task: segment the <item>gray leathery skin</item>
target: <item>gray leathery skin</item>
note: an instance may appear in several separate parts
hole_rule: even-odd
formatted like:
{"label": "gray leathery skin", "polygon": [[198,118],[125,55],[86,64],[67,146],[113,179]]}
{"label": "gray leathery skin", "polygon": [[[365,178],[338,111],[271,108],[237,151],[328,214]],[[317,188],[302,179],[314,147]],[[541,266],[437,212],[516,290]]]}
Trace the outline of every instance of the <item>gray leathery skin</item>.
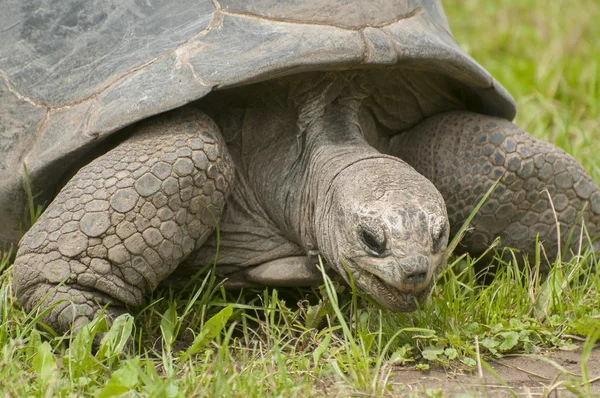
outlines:
{"label": "gray leathery skin", "polygon": [[127,308],[142,304],[143,296],[151,291],[174,270],[181,261],[206,240],[215,227],[215,223],[223,209],[233,181],[233,166],[216,125],[200,111],[185,109],[147,120],[136,127],[132,137],[114,149],[83,167],[65,186],[36,223],[22,238],[13,269],[13,285],[18,299],[27,311],[43,301],[42,308],[58,303],[45,317],[45,322],[63,332],[72,324],[76,327],[96,316],[105,304],[110,304],[105,313],[113,318]]}
{"label": "gray leathery skin", "polygon": [[496,180],[500,179],[498,185],[471,223],[472,230],[462,239],[462,250],[475,254],[484,252],[499,235],[502,246],[515,248],[530,255],[536,252],[536,237],[537,233],[551,262],[556,257],[558,246],[555,216],[548,195],[552,198],[560,226],[563,249],[568,236],[575,228],[571,241],[571,249],[577,252],[582,217],[590,237],[597,237],[600,232],[600,191],[584,168],[568,154],[553,145],[536,139],[507,120],[461,111],[439,114],[391,139],[389,152],[405,160],[419,172],[432,181],[444,196],[453,235],[459,229],[480,200]]}

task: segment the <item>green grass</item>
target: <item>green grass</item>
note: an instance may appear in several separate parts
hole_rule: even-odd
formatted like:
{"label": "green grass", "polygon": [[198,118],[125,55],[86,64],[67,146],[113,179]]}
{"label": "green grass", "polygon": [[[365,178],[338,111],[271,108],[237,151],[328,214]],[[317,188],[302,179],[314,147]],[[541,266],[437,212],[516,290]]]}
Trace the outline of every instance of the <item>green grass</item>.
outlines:
{"label": "green grass", "polygon": [[106,331],[104,322],[95,322],[70,339],[69,349],[60,340],[34,328],[36,321],[15,307],[5,273],[0,291],[2,326],[0,333],[0,377],[3,392],[18,396],[33,395],[46,396],[75,394],[109,396],[120,392],[137,393],[150,396],[230,395],[265,396],[307,396],[333,394],[365,393],[377,396],[394,393],[392,379],[395,366],[411,366],[424,369],[434,366],[474,369],[477,361],[475,335],[484,358],[495,358],[508,353],[537,353],[546,347],[573,348],[568,335],[596,335],[600,329],[599,275],[588,266],[595,260],[588,253],[577,261],[556,269],[544,281],[510,264],[501,270],[495,281],[487,286],[478,285],[473,278],[472,261],[469,257],[457,258],[443,274],[426,309],[410,314],[389,313],[328,280],[322,291],[321,301],[311,304],[300,296],[284,301],[275,289],[247,295],[242,301],[219,289],[211,292],[210,283],[192,293],[158,292],[134,322],[130,316],[120,318],[105,336],[96,354],[89,353],[95,334]]}
{"label": "green grass", "polygon": [[[593,254],[587,252],[554,268],[546,279],[535,273],[540,259],[532,259],[532,271],[522,271],[513,263],[507,263],[488,287],[475,283],[473,267],[480,260],[466,256],[452,259],[435,288],[426,308],[411,314],[392,314],[352,292],[350,288],[329,281],[318,291],[254,291],[240,295],[215,287],[208,278],[196,291],[184,294],[167,290],[154,293],[137,317],[123,317],[106,333],[96,354],[89,353],[96,334],[107,331],[104,322],[95,322],[73,337],[54,336],[37,324],[35,316],[23,313],[14,300],[7,271],[0,276],[0,393],[4,396],[115,396],[239,396],[390,395],[407,393],[394,379],[397,365],[423,369],[434,367],[474,369],[480,357],[491,359],[508,354],[535,354],[546,348],[572,349],[572,335],[588,338],[583,356],[588,355],[600,328],[600,269]],[[519,112],[516,122],[534,135],[559,145],[583,163],[596,182],[600,182],[600,80],[600,51],[596,48],[600,30],[600,4],[594,0],[544,2],[539,0],[493,2],[446,0],[446,11],[457,40],[516,96]],[[581,396],[586,396],[589,376],[583,360],[582,376],[569,379],[567,386]],[[8,249],[0,254],[0,270],[4,271],[10,266]],[[69,349],[63,342],[64,337],[70,339]]]}

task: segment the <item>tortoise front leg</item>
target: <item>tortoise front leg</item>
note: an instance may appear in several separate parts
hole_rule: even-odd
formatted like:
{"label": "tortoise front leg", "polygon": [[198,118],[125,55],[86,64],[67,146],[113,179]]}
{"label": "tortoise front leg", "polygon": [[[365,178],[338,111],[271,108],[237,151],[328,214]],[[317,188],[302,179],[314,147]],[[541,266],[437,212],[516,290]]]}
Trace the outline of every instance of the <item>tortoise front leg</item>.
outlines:
{"label": "tortoise front leg", "polygon": [[126,307],[136,307],[142,304],[143,296],[152,290],[175,269],[184,258],[205,241],[214,229],[215,219],[222,211],[233,180],[233,166],[220,133],[214,123],[202,113],[189,109],[150,119],[139,125],[131,138],[81,169],[66,185],[36,223],[21,240],[13,270],[13,284],[18,299],[27,311],[41,302],[41,309],[54,305],[44,321],[59,331],[67,331],[70,326],[78,327],[98,315],[104,305],[109,304],[106,313],[110,318],[124,312]]}
{"label": "tortoise front leg", "polygon": [[[390,153],[403,159],[434,183],[446,201],[452,230],[455,234],[479,201],[496,180],[500,179],[498,185],[471,224],[472,232],[466,235],[462,242],[467,251],[476,254],[483,252],[499,235],[503,246],[519,249],[526,254],[535,254],[537,233],[549,257],[554,258],[558,250],[555,217],[548,196],[549,192],[558,217],[563,245],[572,230],[580,224],[581,213],[590,236],[595,237],[600,231],[600,192],[590,177],[579,163],[557,147],[534,138],[515,125],[505,120],[473,113],[454,111],[431,117],[412,129],[392,138],[390,145]],[[579,235],[578,229],[574,235],[572,249],[577,242]]]}

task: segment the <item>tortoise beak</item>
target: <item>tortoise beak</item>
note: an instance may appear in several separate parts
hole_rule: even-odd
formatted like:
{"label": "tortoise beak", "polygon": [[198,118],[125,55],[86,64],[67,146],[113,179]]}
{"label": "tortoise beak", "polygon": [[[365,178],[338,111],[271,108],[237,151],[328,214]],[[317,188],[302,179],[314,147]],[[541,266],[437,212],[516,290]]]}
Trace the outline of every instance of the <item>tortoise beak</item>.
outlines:
{"label": "tortoise beak", "polygon": [[402,293],[407,293],[416,294],[428,288],[432,281],[434,268],[429,258],[421,254],[416,254],[399,260],[392,257],[387,258],[382,261],[375,261],[362,264],[358,264],[363,270],[372,274],[383,283]]}
{"label": "tortoise beak", "polygon": [[349,261],[352,267],[357,287],[384,307],[396,312],[408,312],[413,311],[426,300],[433,286],[434,273],[437,268],[429,257],[420,254],[416,254],[400,259],[390,256],[385,258],[373,259],[376,261]]}

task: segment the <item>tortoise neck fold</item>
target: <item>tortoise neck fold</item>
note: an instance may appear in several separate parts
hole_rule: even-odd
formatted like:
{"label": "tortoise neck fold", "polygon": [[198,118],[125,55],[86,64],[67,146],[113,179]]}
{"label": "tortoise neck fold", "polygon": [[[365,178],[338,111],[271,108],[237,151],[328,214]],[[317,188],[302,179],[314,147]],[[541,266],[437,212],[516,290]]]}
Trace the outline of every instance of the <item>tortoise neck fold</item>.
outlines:
{"label": "tortoise neck fold", "polygon": [[347,167],[365,158],[385,156],[374,149],[366,142],[359,121],[361,104],[367,93],[351,79],[341,78],[338,73],[289,82],[282,87],[270,86],[252,91],[245,101],[245,109],[233,112],[240,122],[230,133],[224,131],[225,137],[232,136],[228,141],[229,150],[257,199],[274,224],[292,241],[302,246],[308,251],[318,249],[315,237],[315,212],[327,204],[325,199],[335,177]]}
{"label": "tortoise neck fold", "polygon": [[298,133],[299,148],[295,161],[290,163],[290,170],[294,171],[289,174],[284,185],[288,192],[282,204],[284,217],[283,222],[291,236],[308,250],[320,250],[317,243],[318,225],[321,221],[318,216],[327,212],[327,208],[331,205],[329,192],[337,176],[345,169],[365,159],[385,156],[370,146],[365,140],[358,119],[361,97],[340,96],[334,101],[325,105],[315,113],[319,116],[303,124],[301,112],[298,126],[306,125],[305,130]]}

